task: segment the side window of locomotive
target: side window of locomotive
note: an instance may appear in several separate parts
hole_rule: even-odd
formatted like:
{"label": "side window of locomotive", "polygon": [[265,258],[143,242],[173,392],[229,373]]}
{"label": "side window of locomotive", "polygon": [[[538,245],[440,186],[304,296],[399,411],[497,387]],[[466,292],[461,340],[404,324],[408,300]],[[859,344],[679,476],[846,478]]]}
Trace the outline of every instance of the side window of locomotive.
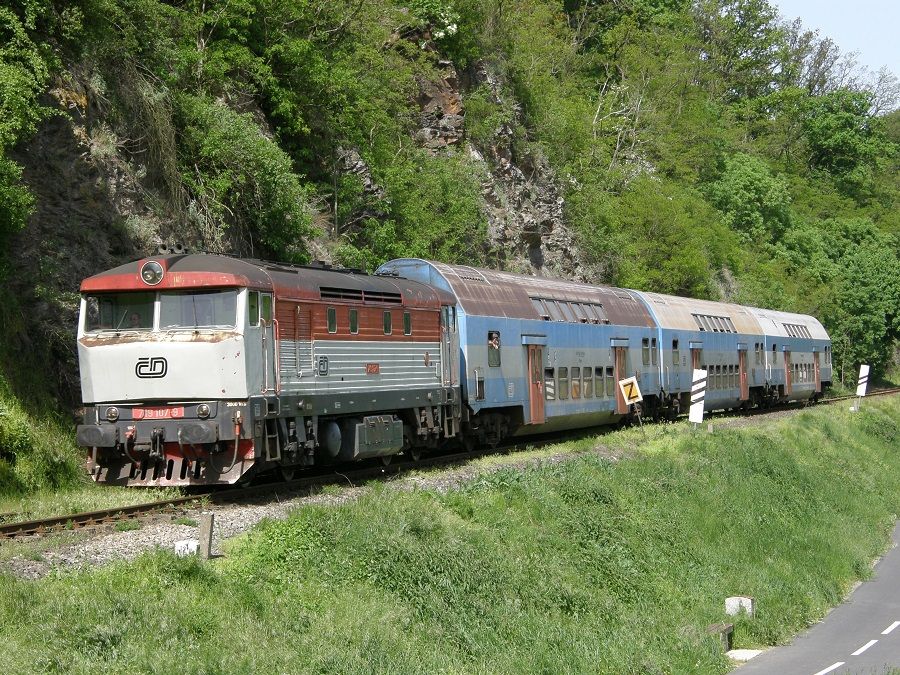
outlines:
{"label": "side window of locomotive", "polygon": [[606,367],[606,396],[611,397],[615,397],[615,386],[614,367]]}
{"label": "side window of locomotive", "polygon": [[556,397],[555,392],[556,391],[555,384],[555,368],[544,368],[544,380],[545,398],[548,400],[555,400]]}
{"label": "side window of locomotive", "polygon": [[579,399],[581,396],[581,367],[572,367],[571,372],[571,389],[572,399]]}
{"label": "side window of locomotive", "polygon": [[656,366],[658,362],[657,338],[652,338],[651,343],[651,353],[652,365]]}
{"label": "side window of locomotive", "polygon": [[590,367],[583,367],[583,398],[593,398],[593,369]]}
{"label": "side window of locomotive", "polygon": [[404,335],[408,336],[412,334],[412,321],[410,312],[404,312],[403,317]]}
{"label": "side window of locomotive", "polygon": [[337,327],[336,308],[332,307],[327,307],[327,327],[328,333],[332,334],[337,332]]}
{"label": "side window of locomotive", "polygon": [[672,339],[672,365],[678,366],[680,362],[679,349],[679,343],[678,339]]}
{"label": "side window of locomotive", "polygon": [[603,367],[594,367],[595,381],[595,391],[596,397],[605,397],[604,382],[604,371]]}
{"label": "side window of locomotive", "polygon": [[650,342],[649,338],[642,338],[642,361],[643,365],[650,365]]}
{"label": "side window of locomotive", "polygon": [[250,291],[248,294],[248,321],[250,326],[259,326],[259,293],[256,291]]}
{"label": "side window of locomotive", "polygon": [[385,335],[392,335],[392,315],[391,311],[387,310],[383,312],[383,331]]}
{"label": "side window of locomotive", "polygon": [[265,323],[267,325],[272,325],[273,313],[272,300],[272,296],[268,294],[261,294],[261,318]]}
{"label": "side window of locomotive", "polygon": [[358,309],[349,309],[349,329],[351,334],[358,334],[359,330],[358,317]]}
{"label": "side window of locomotive", "polygon": [[488,351],[488,363],[489,367],[499,367],[501,364],[500,335],[500,331],[489,331],[487,335]]}
{"label": "side window of locomotive", "polygon": [[560,400],[565,400],[569,398],[569,390],[568,367],[560,367],[558,375],[558,395]]}

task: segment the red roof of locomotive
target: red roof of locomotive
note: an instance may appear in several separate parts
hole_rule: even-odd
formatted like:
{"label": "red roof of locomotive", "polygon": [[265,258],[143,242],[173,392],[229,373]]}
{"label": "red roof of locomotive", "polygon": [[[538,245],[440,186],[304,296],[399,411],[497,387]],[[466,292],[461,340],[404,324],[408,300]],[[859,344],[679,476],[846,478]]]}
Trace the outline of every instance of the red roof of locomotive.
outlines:
{"label": "red roof of locomotive", "polygon": [[[322,288],[348,292],[347,296],[355,294],[365,295],[370,303],[379,301],[369,299],[388,294],[399,295],[403,306],[437,308],[442,304],[455,304],[455,299],[448,293],[424,284],[406,279],[371,276],[357,271],[341,271],[327,268],[296,266],[210,254],[191,254],[170,256],[155,256],[128,263],[85,279],[80,286],[81,293],[100,292],[145,291],[202,288],[244,287],[275,293],[276,298],[317,301],[321,299]],[[150,260],[160,264],[165,272],[161,281],[152,286],[145,283],[140,276],[141,267]]]}

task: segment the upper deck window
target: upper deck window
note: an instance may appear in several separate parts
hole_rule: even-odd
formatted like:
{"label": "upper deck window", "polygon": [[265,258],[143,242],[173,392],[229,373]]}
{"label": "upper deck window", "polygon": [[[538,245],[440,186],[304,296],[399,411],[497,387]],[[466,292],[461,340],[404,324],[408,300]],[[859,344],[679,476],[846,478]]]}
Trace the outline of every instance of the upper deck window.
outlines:
{"label": "upper deck window", "polygon": [[237,289],[188,292],[168,292],[160,293],[160,330],[184,328],[234,328],[236,321]]}
{"label": "upper deck window", "polygon": [[130,292],[126,293],[108,293],[86,296],[85,330],[89,332],[104,331],[151,330],[153,326],[155,293],[151,292]]}

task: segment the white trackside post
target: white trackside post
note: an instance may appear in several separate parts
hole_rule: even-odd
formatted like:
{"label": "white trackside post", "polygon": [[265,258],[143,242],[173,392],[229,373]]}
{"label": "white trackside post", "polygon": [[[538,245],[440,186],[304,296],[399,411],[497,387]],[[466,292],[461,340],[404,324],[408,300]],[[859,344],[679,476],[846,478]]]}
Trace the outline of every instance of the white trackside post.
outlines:
{"label": "white trackside post", "polygon": [[695,429],[703,422],[705,394],[707,386],[707,370],[694,369],[692,374],[691,403],[689,411],[689,421],[694,424]]}
{"label": "white trackside post", "polygon": [[851,409],[852,413],[859,411],[862,397],[866,396],[867,387],[869,378],[870,366],[863,363],[860,367],[856,393],[857,397],[857,402]]}

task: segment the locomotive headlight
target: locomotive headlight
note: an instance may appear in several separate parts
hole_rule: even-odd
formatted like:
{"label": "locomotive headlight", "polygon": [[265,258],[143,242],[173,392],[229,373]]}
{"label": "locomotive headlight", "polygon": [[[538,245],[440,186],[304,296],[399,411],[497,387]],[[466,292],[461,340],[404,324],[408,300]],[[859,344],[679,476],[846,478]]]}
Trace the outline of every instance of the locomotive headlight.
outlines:
{"label": "locomotive headlight", "polygon": [[115,407],[109,407],[106,412],[106,416],[107,420],[111,422],[115,422],[119,417],[119,410]]}
{"label": "locomotive headlight", "polygon": [[148,285],[156,285],[160,283],[165,272],[159,262],[153,261],[148,261],[141,267],[140,274],[143,281]]}
{"label": "locomotive headlight", "polygon": [[197,414],[199,418],[204,419],[208,418],[210,414],[210,406],[207,404],[200,404],[197,409]]}

